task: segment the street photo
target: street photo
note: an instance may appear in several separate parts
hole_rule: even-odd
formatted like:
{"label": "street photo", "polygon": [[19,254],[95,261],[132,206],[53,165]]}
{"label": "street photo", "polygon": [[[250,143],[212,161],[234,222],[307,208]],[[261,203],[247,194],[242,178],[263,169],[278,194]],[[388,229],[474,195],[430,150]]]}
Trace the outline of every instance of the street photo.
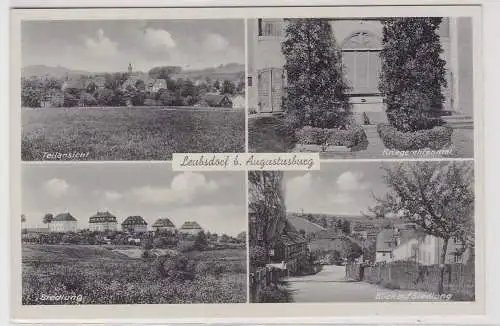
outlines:
{"label": "street photo", "polygon": [[249,219],[250,299],[252,303],[387,302],[424,302],[475,301],[474,173],[472,161],[440,161],[362,162],[341,162],[322,164],[320,172],[261,171],[249,172]]}
{"label": "street photo", "polygon": [[245,67],[244,20],[238,19],[200,20],[181,19],[181,20],[66,20],[24,21],[21,25],[21,105],[22,141],[21,156],[23,161],[100,160],[171,160],[173,153],[225,152],[232,153],[245,151]]}
{"label": "street photo", "polygon": [[322,159],[453,158],[474,158],[474,82],[473,21],[472,17],[409,17],[351,18],[339,17],[335,18],[265,18],[249,20],[247,32],[248,46],[248,139],[250,152],[319,152]]}
{"label": "street photo", "polygon": [[195,303],[242,303],[247,301],[247,238],[245,174],[241,172],[214,173],[190,172],[171,172],[169,164],[72,164],[57,163],[49,165],[25,165],[22,169],[22,209],[20,234],[22,241],[22,305],[188,304]]}

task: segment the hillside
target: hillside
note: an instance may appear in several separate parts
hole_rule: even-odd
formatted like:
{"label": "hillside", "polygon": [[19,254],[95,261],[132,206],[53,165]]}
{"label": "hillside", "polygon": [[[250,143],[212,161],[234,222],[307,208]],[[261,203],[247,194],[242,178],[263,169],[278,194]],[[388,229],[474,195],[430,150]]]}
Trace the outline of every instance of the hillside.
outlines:
{"label": "hillside", "polygon": [[298,216],[290,215],[288,216],[287,217],[288,221],[294,226],[296,230],[301,231],[299,230],[303,230],[307,233],[305,234],[316,233],[325,230],[323,227],[304,218]]}
{"label": "hillside", "polygon": [[88,75],[92,74],[91,72],[79,70],[74,70],[66,68],[61,66],[53,67],[42,65],[34,65],[30,66],[26,66],[21,69],[21,73],[22,77],[35,77],[48,76],[59,79],[67,76]]}
{"label": "hillside", "polygon": [[236,63],[230,63],[226,65],[221,65],[217,67],[209,68],[198,70],[185,70],[177,74],[172,75],[172,78],[175,79],[181,78],[182,79],[201,80],[205,81],[208,77],[213,81],[218,80],[216,79],[223,80],[227,79],[235,82],[239,80],[244,77],[245,71],[245,65]]}

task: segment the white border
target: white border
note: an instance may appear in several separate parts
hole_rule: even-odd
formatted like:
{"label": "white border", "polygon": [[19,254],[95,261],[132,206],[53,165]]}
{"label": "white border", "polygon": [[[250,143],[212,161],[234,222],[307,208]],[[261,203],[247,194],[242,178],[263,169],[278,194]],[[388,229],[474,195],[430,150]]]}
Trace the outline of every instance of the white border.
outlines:
{"label": "white border", "polygon": [[[445,317],[437,315],[424,317],[417,317],[419,309],[412,303],[410,308],[414,312],[413,317],[409,316],[405,317],[394,318],[396,316],[401,314],[401,310],[406,308],[402,306],[408,306],[408,303],[396,304],[385,304],[377,303],[376,305],[380,306],[384,306],[391,305],[390,309],[386,309],[386,307],[380,308],[378,311],[374,312],[374,315],[367,317],[359,317],[359,310],[367,310],[365,305],[353,304],[334,304],[337,308],[328,312],[330,316],[336,312],[342,311],[345,312],[354,308],[357,310],[351,317],[340,317],[334,318],[330,317],[328,318],[322,319],[322,322],[335,322],[337,323],[356,322],[357,324],[362,323],[378,322],[394,322],[398,321],[402,322],[406,321],[407,322],[411,321],[416,322],[418,321],[423,322],[430,322],[439,323],[450,322],[450,317]],[[229,313],[229,317],[233,317],[233,319],[220,319],[220,315],[216,313],[215,315],[210,317],[216,317],[209,320],[206,319],[210,310],[214,313],[214,309],[208,309],[216,305],[207,305],[200,307],[203,313],[199,314],[197,313],[192,313],[188,319],[181,319],[169,318],[170,316],[162,317],[162,321],[166,320],[163,318],[168,318],[171,322],[175,321],[180,322],[200,322],[204,323],[209,321],[212,322],[244,322],[248,323],[249,321],[256,322],[264,322],[268,323],[273,322],[283,323],[290,322],[318,322],[318,320],[314,318],[307,318],[293,319],[287,318],[275,319],[271,320],[265,317],[266,313],[259,315],[263,316],[259,318],[249,318],[241,319],[245,314],[241,314],[237,311],[233,310],[241,310],[231,305],[225,305],[225,307],[234,311],[236,313]],[[431,304],[424,304],[423,307],[418,308],[424,308],[424,313],[434,309],[436,314],[443,314],[452,310],[456,313],[457,312],[461,313],[458,320],[456,317],[454,323],[472,323],[476,324],[481,323],[490,322],[494,319],[488,319],[483,316],[468,316],[463,314],[467,312],[466,305],[462,307],[453,304],[449,305],[436,305],[435,303]],[[114,315],[120,315],[120,311],[128,310],[131,312],[135,312],[139,314],[139,316],[150,315],[148,314],[149,306],[154,306],[150,308],[155,309],[154,305],[143,305],[139,306],[130,306],[122,307],[123,309],[117,309],[117,306],[110,306],[102,307],[105,310],[111,310],[118,313]],[[44,319],[46,323],[51,321],[64,322],[74,322],[74,319],[69,320],[59,319],[59,317],[63,317],[62,315],[54,314],[50,313],[47,309],[43,307],[38,307],[42,309],[33,309],[47,316],[49,319]],[[249,306],[255,306],[258,309],[250,309],[248,316],[253,316],[257,315],[264,310],[277,310],[277,305],[253,305],[253,304]],[[305,310],[312,314],[314,311],[316,306],[325,306],[325,305],[321,304],[308,305],[304,304],[293,304],[287,312],[291,313],[300,308],[305,308]],[[494,247],[493,245],[497,246],[493,239],[497,236],[494,228],[490,227],[495,224],[489,224],[488,233],[490,241],[490,246],[487,247],[490,253],[492,252],[499,251],[493,249]],[[85,308],[83,312],[80,306],[76,309],[68,309],[74,312],[79,312],[85,314],[81,317],[85,317],[86,314],[91,315],[98,316],[94,313],[99,313],[100,307],[96,306],[94,307],[99,309],[95,311],[88,311]],[[498,81],[493,78],[497,77],[498,79],[498,75],[494,76],[496,71],[498,74],[498,69],[496,70],[490,70],[488,76],[488,70],[486,70],[487,77],[490,82],[485,85],[489,86],[494,87],[493,81]],[[79,4],[77,2],[67,3],[63,3],[60,1],[45,1],[43,5],[55,6],[56,2],[60,5],[62,4],[66,6],[76,6]],[[479,180],[489,181],[482,178],[484,174],[481,163],[481,166],[477,166],[479,175],[478,175],[479,192],[478,195],[482,193],[482,184]],[[439,15],[439,11],[437,7],[433,7],[432,10],[433,14],[437,15],[448,16],[454,16],[448,12],[452,9],[449,7],[445,7],[443,13]],[[17,179],[18,174],[19,170],[16,166],[18,164],[13,164],[11,168],[11,175],[13,180]],[[117,5],[112,2],[107,2],[99,1],[98,3],[94,2],[88,2],[87,5],[90,4],[101,6]],[[421,7],[411,7],[411,15],[418,15],[417,12],[421,12],[427,8]],[[494,63],[499,56],[490,55],[488,63],[487,62],[488,67],[496,65]],[[379,1],[378,4],[390,4],[399,3],[397,4],[406,3],[404,4],[411,3],[408,1],[401,1],[397,2],[393,1]],[[15,148],[19,148],[16,143],[11,142],[11,154],[16,154],[20,152]],[[98,319],[92,319],[93,322],[108,322],[112,320],[108,319],[103,315]],[[186,310],[184,316],[189,316],[189,313],[193,311],[197,305],[189,305]],[[261,10],[260,16],[265,17],[276,16],[272,14],[268,15],[267,14],[270,10],[272,8],[265,8],[263,11],[267,13],[263,15]],[[499,11],[491,11],[489,18],[490,19],[498,20],[498,16],[495,14]],[[139,9],[134,9],[132,15],[146,19],[144,15],[138,13]],[[141,4],[146,6],[154,4],[158,5],[158,1],[147,1],[145,2],[141,2]],[[17,1],[15,5],[19,6],[19,2],[33,6],[34,2],[32,1]],[[130,1],[122,1],[119,3],[123,6],[130,5],[132,4],[137,5],[137,2],[133,3]],[[491,33],[490,36],[492,40],[498,39],[498,26],[496,32],[497,33]],[[363,9],[368,9],[366,8],[355,8],[358,14],[354,16],[362,16]],[[157,319],[141,319],[140,322],[155,322],[160,321]],[[481,153],[476,153],[476,157],[480,163],[484,161]],[[480,98],[475,94],[474,99],[475,103],[483,104]],[[478,106],[476,106],[476,111],[474,117],[478,122],[481,116],[477,111]],[[188,1],[186,2],[182,2],[182,5],[188,6],[191,5],[195,5],[193,1]],[[113,319],[114,322],[122,322],[126,321],[130,322],[133,321],[129,319],[123,320],[125,319]],[[335,16],[339,16],[339,11],[343,11],[344,8],[335,8]],[[71,13],[68,17],[69,12],[60,12],[62,16],[70,18],[72,16]],[[356,5],[363,4],[373,4],[373,2],[366,1],[362,1],[357,3]],[[245,9],[245,15],[252,15],[253,10]],[[255,1],[251,3],[255,5],[263,4],[263,1]],[[430,3],[435,4],[435,1],[421,1],[420,4],[426,3],[428,4]],[[329,1],[318,1],[314,3],[321,3],[325,4],[328,3],[332,3]],[[122,10],[118,10],[121,17],[126,17]],[[382,317],[381,314],[391,315],[395,316],[390,318],[386,317]],[[398,11],[402,7],[389,8],[394,11]],[[176,310],[184,310],[177,306],[170,306]],[[162,10],[155,9],[155,17]],[[491,296],[493,291],[489,290],[488,293],[488,300]],[[13,210],[9,216],[17,216],[20,214],[15,214]],[[165,306],[161,306],[161,310],[170,310]],[[205,9],[197,9],[196,12],[205,12]],[[11,115],[12,120],[16,120],[16,114]],[[494,139],[498,139],[500,138],[489,136],[490,141]],[[285,2],[291,4],[297,4],[297,2],[287,1]],[[11,223],[14,227],[14,229],[18,229],[16,223]],[[448,1],[444,2],[442,1],[439,3],[445,3],[452,4],[452,1]],[[381,16],[375,14],[372,10],[370,15],[377,16]],[[11,160],[15,158],[20,156],[16,155],[15,156],[11,156]],[[495,270],[490,268],[490,275],[494,275],[491,271]],[[316,317],[320,317],[320,315],[327,316],[324,314],[317,314]],[[385,9],[381,7],[372,8],[373,9]],[[489,95],[495,94],[491,89]],[[486,21],[486,16],[487,10],[485,10],[485,14],[484,18]],[[17,197],[15,191],[13,193],[13,197]],[[498,292],[492,295],[498,297]],[[11,87],[14,92],[15,88],[15,85]],[[228,3],[226,0],[218,4],[224,3]],[[433,306],[439,306],[438,309],[433,308]],[[50,320],[52,314],[53,318],[58,317],[57,319],[51,319]],[[160,18],[164,18],[168,15],[164,15]],[[480,130],[476,130],[476,134],[478,134]],[[448,309],[454,305],[454,309]],[[13,76],[15,73],[15,69],[13,69]],[[492,201],[490,203],[495,201],[494,196]],[[200,6],[200,1],[196,3]],[[11,190],[16,190],[14,186]],[[266,4],[271,4],[270,2],[266,2]],[[402,14],[400,14],[393,14],[398,16]],[[17,105],[12,105],[13,107],[17,107]],[[289,317],[294,314],[288,314]],[[22,321],[20,318],[16,321]],[[489,119],[485,121],[493,121]],[[494,131],[498,132],[498,128]],[[16,163],[15,159],[12,163]],[[328,306],[332,306],[329,304],[325,304]],[[134,320],[134,322],[138,322],[138,320]],[[325,12],[323,7],[322,12]],[[478,61],[477,56],[475,61]],[[15,222],[19,219],[14,219]],[[492,264],[488,266],[491,268]],[[284,4],[281,1],[280,4]],[[162,5],[166,5],[163,2]],[[451,8],[454,10],[457,8]],[[218,8],[217,11],[221,11]],[[235,9],[229,9],[232,11]],[[283,14],[279,15],[283,17]],[[13,54],[13,60],[15,57]],[[487,116],[491,118],[491,115]],[[482,140],[482,136],[481,138],[478,140]],[[13,205],[14,208],[17,205]],[[485,216],[482,213],[481,216]],[[298,9],[296,8],[290,8],[293,9]],[[172,12],[171,8],[169,11]],[[493,260],[488,260],[491,262]],[[288,304],[283,304],[286,306]],[[500,230],[498,227],[497,230]],[[487,279],[490,281],[490,278]],[[81,6],[81,2],[79,5]],[[13,41],[15,43],[14,38]],[[478,107],[482,107],[481,105]],[[194,316],[198,316],[198,318]],[[488,39],[487,37],[484,38]],[[496,92],[496,86],[495,89]]]}

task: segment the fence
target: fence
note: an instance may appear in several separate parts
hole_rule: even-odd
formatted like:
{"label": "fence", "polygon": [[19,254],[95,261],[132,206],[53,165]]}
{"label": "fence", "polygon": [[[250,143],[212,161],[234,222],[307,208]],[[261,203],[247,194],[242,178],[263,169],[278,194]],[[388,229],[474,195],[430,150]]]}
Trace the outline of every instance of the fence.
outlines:
{"label": "fence", "polygon": [[288,271],[285,269],[280,269],[272,267],[262,267],[250,273],[249,277],[250,295],[250,302],[259,302],[260,292],[265,288],[271,286],[276,286],[281,278],[288,276]]}
{"label": "fence", "polygon": [[[395,262],[391,263],[380,263],[373,266],[367,266],[363,267],[358,264],[348,264],[346,267],[346,278],[357,281],[364,280],[370,283],[379,284],[386,287],[394,289],[405,289],[426,291],[436,293],[439,285],[440,275],[440,270],[439,265],[433,265],[427,266],[415,264],[414,262]],[[455,300],[474,300],[475,296],[475,273],[474,264],[447,264],[445,268],[443,286],[443,292],[446,294],[451,294]]]}

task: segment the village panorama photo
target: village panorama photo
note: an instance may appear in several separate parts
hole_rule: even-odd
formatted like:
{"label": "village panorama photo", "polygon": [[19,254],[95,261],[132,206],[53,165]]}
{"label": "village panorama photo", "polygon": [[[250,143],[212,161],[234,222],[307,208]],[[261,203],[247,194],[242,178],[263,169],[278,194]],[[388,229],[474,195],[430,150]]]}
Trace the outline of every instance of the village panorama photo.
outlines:
{"label": "village panorama photo", "polygon": [[472,158],[474,154],[474,90],[473,17],[437,17],[339,18],[266,19],[249,19],[247,28],[248,50],[248,139],[250,152],[319,152],[323,159],[436,158]]}
{"label": "village panorama photo", "polygon": [[426,302],[475,301],[475,239],[474,180],[473,161],[441,161],[358,162],[322,164],[320,171],[308,172],[249,172],[249,276],[250,298],[252,303],[321,302]]}
{"label": "village panorama photo", "polygon": [[22,305],[154,304],[225,303],[242,303],[247,301],[247,236],[245,172],[210,173],[194,172],[173,172],[163,164],[108,164],[104,165],[56,163],[47,166],[26,164],[22,169],[22,209],[20,234],[22,241]]}
{"label": "village panorama photo", "polygon": [[21,25],[21,101],[22,142],[21,155],[23,161],[72,160],[170,160],[173,153],[225,152],[230,153],[245,151],[245,66],[244,21],[240,19],[196,20],[179,20],[64,20],[24,21]]}

